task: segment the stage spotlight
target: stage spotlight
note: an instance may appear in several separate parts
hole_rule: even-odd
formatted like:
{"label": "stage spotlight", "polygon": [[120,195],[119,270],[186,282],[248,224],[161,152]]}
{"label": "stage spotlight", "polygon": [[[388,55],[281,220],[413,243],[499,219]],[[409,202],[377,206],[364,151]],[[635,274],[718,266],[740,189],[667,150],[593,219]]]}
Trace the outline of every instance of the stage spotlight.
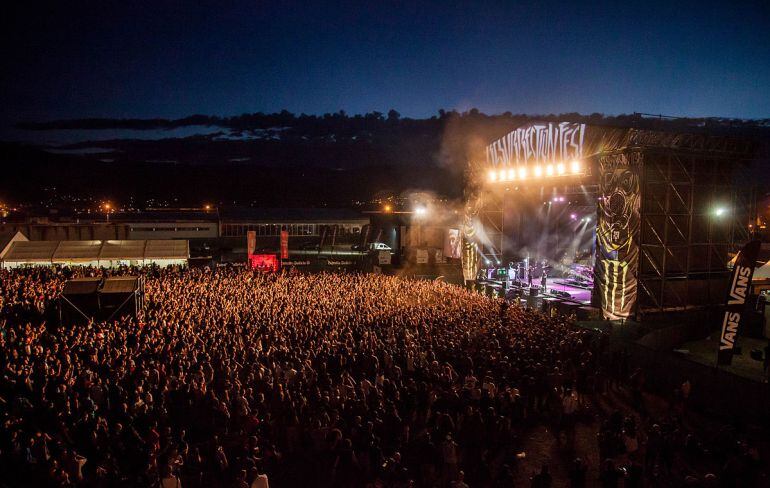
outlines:
{"label": "stage spotlight", "polygon": [[491,170],[488,175],[490,183],[491,182],[495,182],[497,179],[497,172],[493,170]]}
{"label": "stage spotlight", "polygon": [[499,173],[499,179],[500,181],[504,181],[506,176],[506,171],[503,169],[501,169]]}
{"label": "stage spotlight", "polygon": [[510,180],[514,180],[516,175],[515,174],[515,170],[512,168],[507,170],[507,179]]}
{"label": "stage spotlight", "polygon": [[581,169],[581,166],[579,161],[577,160],[573,160],[571,163],[571,172],[574,174],[579,173]]}
{"label": "stage spotlight", "polygon": [[570,216],[571,220],[576,220],[577,217],[576,214],[571,214]]}
{"label": "stage spotlight", "polygon": [[727,211],[724,207],[717,207],[714,211],[715,216],[720,217],[724,215]]}
{"label": "stage spotlight", "polygon": [[414,211],[415,215],[418,216],[423,216],[427,213],[427,209],[423,206],[417,206]]}
{"label": "stage spotlight", "polygon": [[526,179],[527,175],[527,171],[526,167],[523,166],[518,168],[518,174],[520,179]]}
{"label": "stage spotlight", "polygon": [[554,168],[552,164],[548,164],[546,168],[546,175],[548,176],[552,176],[554,172]]}
{"label": "stage spotlight", "polygon": [[538,178],[542,176],[542,167],[538,165],[534,167],[534,176]]}
{"label": "stage spotlight", "polygon": [[563,175],[565,171],[565,167],[563,163],[559,163],[556,167],[557,174],[559,175]]}
{"label": "stage spotlight", "polygon": [[486,259],[485,257],[485,264],[489,265],[490,263],[489,259]]}
{"label": "stage spotlight", "polygon": [[384,212],[386,213],[390,213],[392,210],[392,209],[391,205],[387,204],[383,207]]}

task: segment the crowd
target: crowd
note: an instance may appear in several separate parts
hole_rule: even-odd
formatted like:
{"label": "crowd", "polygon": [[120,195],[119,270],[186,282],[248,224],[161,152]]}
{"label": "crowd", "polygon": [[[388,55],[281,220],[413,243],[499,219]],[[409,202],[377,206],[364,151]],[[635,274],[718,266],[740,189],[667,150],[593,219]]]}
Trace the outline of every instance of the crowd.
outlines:
{"label": "crowd", "polygon": [[[233,486],[238,487],[329,486],[512,486],[520,474],[522,436],[533,423],[546,422],[568,445],[587,395],[609,388],[621,367],[609,361],[605,342],[561,316],[551,317],[443,283],[364,274],[262,274],[243,269],[144,269],[146,308],[138,318],[123,317],[111,323],[53,324],[53,306],[71,270],[40,269],[0,272],[0,469],[8,486]],[[641,486],[642,475],[666,468],[668,425],[658,426],[643,441],[656,445],[654,458],[638,459],[633,454],[641,439],[634,418],[614,414],[603,421],[599,441],[603,459],[602,486]],[[571,486],[586,486],[586,462],[577,458],[570,469]],[[530,479],[533,486],[552,486],[547,465]],[[625,466],[613,464],[622,453]],[[99,273],[83,268],[73,273]]]}

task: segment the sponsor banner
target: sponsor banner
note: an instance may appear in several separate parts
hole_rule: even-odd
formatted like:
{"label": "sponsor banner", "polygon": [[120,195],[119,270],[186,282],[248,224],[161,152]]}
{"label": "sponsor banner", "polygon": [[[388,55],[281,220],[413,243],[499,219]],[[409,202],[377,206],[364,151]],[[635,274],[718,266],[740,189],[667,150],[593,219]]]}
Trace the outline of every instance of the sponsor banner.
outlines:
{"label": "sponsor banner", "polygon": [[379,250],[378,255],[378,264],[381,265],[390,265],[391,263],[391,256],[390,251]]}
{"label": "sponsor banner", "polygon": [[326,263],[330,266],[350,266],[355,264],[353,261],[349,260],[336,260],[328,259]]}
{"label": "sponsor banner", "polygon": [[416,252],[416,263],[419,264],[427,264],[429,260],[428,250],[426,249],[417,249]]}
{"label": "sponsor banner", "polygon": [[443,251],[441,249],[437,249],[435,252],[435,263],[438,264],[443,264],[446,262],[445,260]]}
{"label": "sponsor banner", "polygon": [[750,287],[758,254],[761,244],[759,239],[746,244],[736,257],[729,284],[724,315],[721,320],[721,333],[717,361],[717,365],[731,365],[736,339],[742,318],[745,312],[746,301],[749,295]]}
{"label": "sponsor banner", "polygon": [[282,260],[281,262],[282,266],[308,266],[312,263],[311,262],[310,260]]}
{"label": "sponsor banner", "polygon": [[289,235],[287,230],[282,230],[280,233],[280,241],[281,259],[283,260],[288,259],[289,255],[288,248],[288,243]]}
{"label": "sponsor banner", "polygon": [[249,256],[253,255],[256,247],[256,232],[254,231],[248,231],[247,234],[247,251]]}

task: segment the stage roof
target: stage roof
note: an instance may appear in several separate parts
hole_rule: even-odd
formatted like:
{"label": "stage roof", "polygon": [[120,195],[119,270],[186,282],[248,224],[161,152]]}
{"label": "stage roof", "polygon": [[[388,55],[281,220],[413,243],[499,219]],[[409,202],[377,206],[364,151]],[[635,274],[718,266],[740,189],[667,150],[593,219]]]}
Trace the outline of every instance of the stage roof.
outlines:
{"label": "stage roof", "polygon": [[112,240],[106,241],[89,240],[85,241],[21,241],[13,242],[3,261],[8,262],[49,262],[53,263],[106,261],[111,260],[151,260],[155,259],[176,260],[187,259],[189,255],[189,242],[185,240]]}

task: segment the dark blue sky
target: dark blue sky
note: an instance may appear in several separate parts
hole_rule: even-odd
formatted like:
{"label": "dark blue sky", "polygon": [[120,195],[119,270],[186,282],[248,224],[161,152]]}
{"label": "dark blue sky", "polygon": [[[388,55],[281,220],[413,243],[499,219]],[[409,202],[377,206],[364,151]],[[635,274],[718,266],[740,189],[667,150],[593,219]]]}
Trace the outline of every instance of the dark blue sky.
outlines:
{"label": "dark blue sky", "polygon": [[85,117],[178,117],[196,113],[223,115],[286,109],[298,113],[323,113],[343,109],[351,114],[395,108],[404,115],[418,117],[434,115],[439,108],[465,110],[475,106],[486,113],[645,112],[693,116],[770,117],[770,2],[547,2],[352,2],[345,4],[253,1],[204,2],[156,1],[26,3],[5,9],[1,34],[4,49],[0,103],[3,121]]}

